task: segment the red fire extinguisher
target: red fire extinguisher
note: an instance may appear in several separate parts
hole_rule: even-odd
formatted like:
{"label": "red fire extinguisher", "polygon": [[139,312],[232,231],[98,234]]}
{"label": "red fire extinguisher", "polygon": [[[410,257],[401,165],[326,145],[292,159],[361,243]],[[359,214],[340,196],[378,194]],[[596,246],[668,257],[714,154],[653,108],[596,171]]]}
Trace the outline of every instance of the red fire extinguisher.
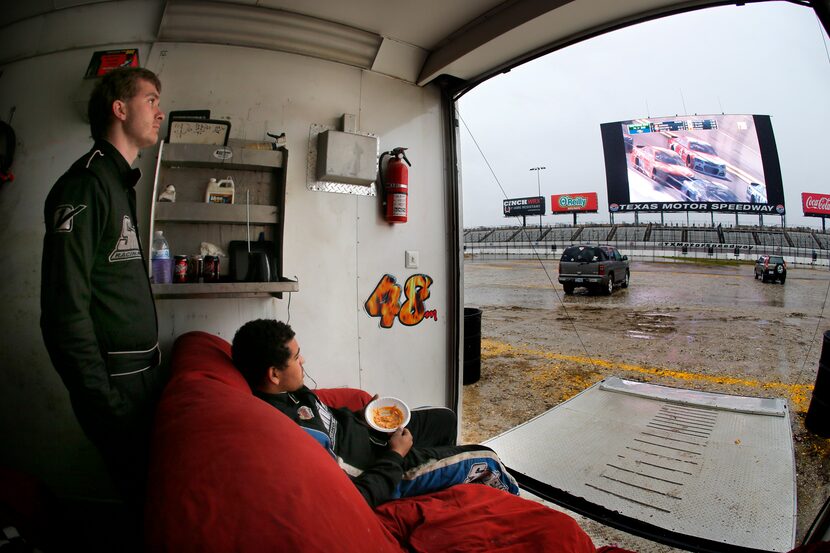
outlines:
{"label": "red fire extinguisher", "polygon": [[408,219],[408,168],[411,164],[404,154],[406,148],[399,147],[381,154],[380,161],[381,168],[385,156],[392,156],[387,164],[385,172],[381,169],[381,185],[384,196],[385,210],[385,220],[390,223],[406,223]]}

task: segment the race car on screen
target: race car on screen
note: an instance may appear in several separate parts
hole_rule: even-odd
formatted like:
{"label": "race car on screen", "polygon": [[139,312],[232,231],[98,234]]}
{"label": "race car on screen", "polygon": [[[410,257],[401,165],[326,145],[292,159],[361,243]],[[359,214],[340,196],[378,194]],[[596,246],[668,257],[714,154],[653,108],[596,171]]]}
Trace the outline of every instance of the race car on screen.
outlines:
{"label": "race car on screen", "polygon": [[696,178],[682,182],[680,187],[680,191],[689,201],[702,202],[739,202],[738,197],[732,190],[723,184],[709,181],[705,179]]}
{"label": "race car on screen", "polygon": [[721,178],[726,178],[726,162],[717,156],[715,149],[707,142],[692,137],[676,136],[669,139],[668,147],[679,155],[686,166],[700,173]]}
{"label": "race car on screen", "polygon": [[683,181],[695,179],[694,172],[684,165],[679,155],[665,148],[646,145],[635,145],[631,154],[631,164],[638,170],[658,183],[665,184],[679,189]]}
{"label": "race car on screen", "polygon": [[766,188],[764,184],[755,182],[750,182],[747,187],[747,201],[751,203],[757,203],[766,204],[767,202]]}

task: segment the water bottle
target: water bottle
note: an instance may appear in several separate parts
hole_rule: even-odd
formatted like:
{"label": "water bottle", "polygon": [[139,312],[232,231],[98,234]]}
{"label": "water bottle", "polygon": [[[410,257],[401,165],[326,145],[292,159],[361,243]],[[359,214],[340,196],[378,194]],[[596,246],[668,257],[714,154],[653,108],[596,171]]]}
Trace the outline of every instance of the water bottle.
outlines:
{"label": "water bottle", "polygon": [[172,261],[168,244],[161,230],[156,230],[154,236],[151,252],[151,260],[153,281],[158,284],[163,284],[172,283]]}

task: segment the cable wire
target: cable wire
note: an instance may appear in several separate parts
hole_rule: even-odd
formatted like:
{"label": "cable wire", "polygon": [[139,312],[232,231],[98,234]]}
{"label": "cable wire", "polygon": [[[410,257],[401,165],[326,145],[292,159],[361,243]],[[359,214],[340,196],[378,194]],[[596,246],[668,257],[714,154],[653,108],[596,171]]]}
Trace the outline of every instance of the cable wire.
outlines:
{"label": "cable wire", "polygon": [[[567,320],[569,322],[586,357],[597,372],[600,372],[577,330],[574,319],[569,312],[560,295],[542,259],[533,245],[527,232],[523,225],[521,231],[529,244],[535,257],[539,262],[557,298],[557,300],[563,309]],[[458,110],[458,116],[489,169],[501,191],[505,199],[508,199],[505,191],[490,163],[466,122]]]}

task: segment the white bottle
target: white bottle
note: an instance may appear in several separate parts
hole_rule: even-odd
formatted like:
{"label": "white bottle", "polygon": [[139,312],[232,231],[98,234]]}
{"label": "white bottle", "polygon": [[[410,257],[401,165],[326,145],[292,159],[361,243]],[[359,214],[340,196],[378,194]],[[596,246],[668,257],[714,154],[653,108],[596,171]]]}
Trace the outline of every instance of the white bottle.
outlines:
{"label": "white bottle", "polygon": [[151,259],[153,282],[160,284],[172,283],[172,261],[169,246],[161,230],[156,230],[154,236],[151,252]]}
{"label": "white bottle", "polygon": [[231,176],[228,177],[217,182],[216,178],[210,178],[206,189],[205,198],[206,203],[234,204],[234,182]]}

